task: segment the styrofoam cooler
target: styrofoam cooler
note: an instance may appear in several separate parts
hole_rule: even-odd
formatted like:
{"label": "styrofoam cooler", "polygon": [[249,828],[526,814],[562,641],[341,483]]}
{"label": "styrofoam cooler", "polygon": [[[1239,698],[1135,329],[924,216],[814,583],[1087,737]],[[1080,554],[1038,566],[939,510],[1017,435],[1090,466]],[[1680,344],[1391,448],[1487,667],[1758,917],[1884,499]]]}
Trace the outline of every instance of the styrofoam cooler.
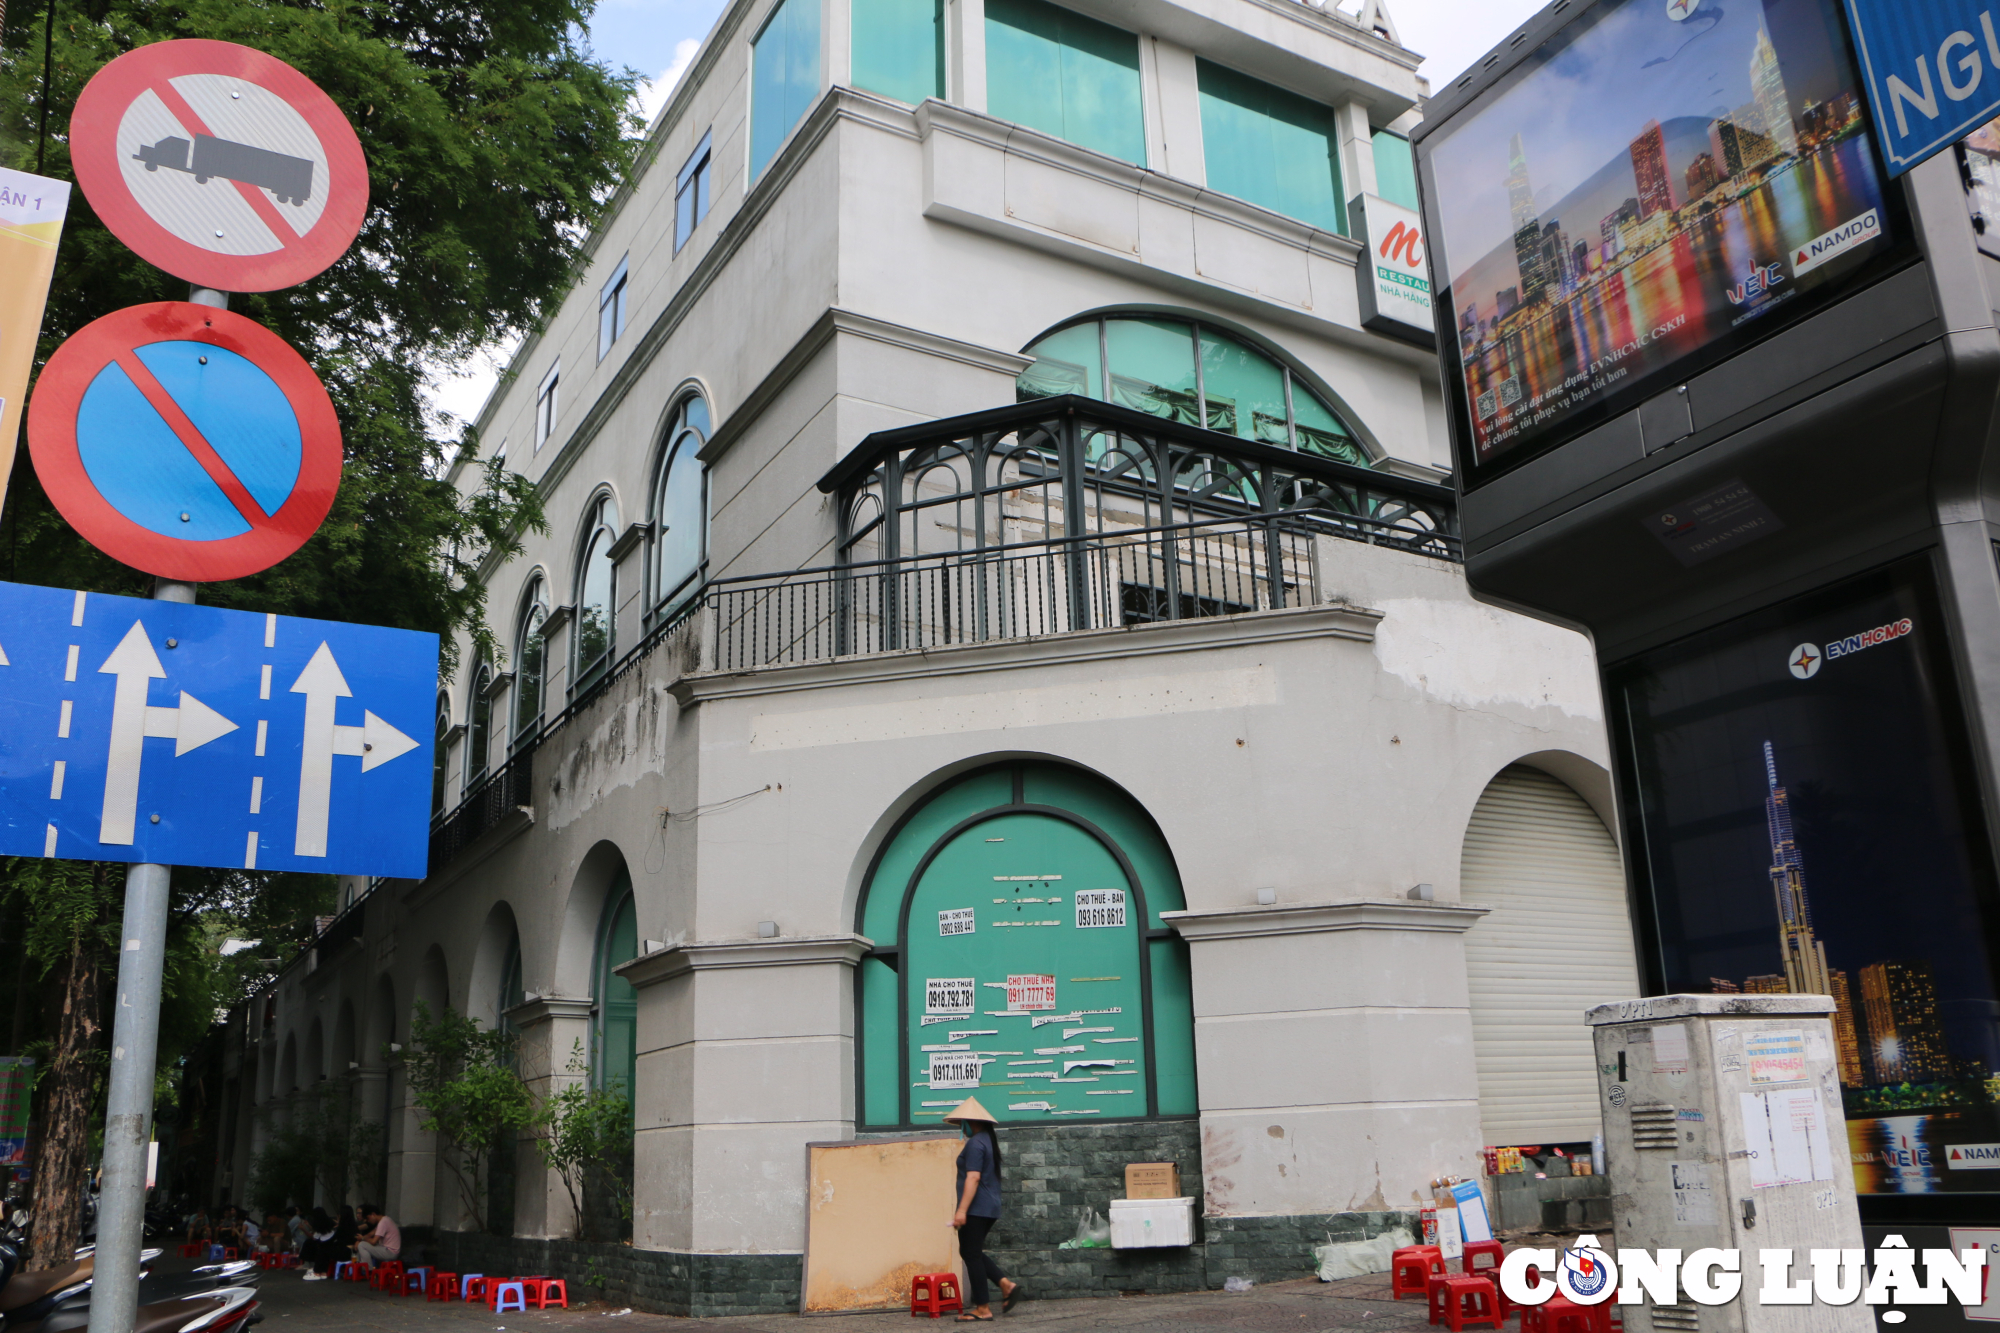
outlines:
{"label": "styrofoam cooler", "polygon": [[1194,1244],[1194,1198],[1184,1197],[1169,1199],[1127,1199],[1110,1201],[1110,1228],[1112,1249],[1187,1246]]}

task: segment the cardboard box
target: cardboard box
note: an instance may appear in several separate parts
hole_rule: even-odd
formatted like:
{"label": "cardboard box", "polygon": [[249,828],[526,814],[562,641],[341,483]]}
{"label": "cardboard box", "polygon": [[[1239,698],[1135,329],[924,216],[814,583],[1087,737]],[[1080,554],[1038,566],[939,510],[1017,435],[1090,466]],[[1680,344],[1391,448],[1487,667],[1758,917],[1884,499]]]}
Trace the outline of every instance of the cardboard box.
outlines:
{"label": "cardboard box", "polygon": [[1126,1198],[1134,1200],[1173,1199],[1182,1197],[1178,1167],[1174,1162],[1129,1164],[1126,1168]]}

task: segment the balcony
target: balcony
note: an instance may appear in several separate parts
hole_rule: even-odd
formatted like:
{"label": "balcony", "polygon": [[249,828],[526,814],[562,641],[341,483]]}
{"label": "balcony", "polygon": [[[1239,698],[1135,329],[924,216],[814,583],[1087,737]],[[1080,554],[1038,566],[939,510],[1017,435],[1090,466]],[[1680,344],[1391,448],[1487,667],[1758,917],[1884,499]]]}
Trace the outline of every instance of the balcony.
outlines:
{"label": "balcony", "polygon": [[[1063,396],[875,434],[823,478],[818,488],[837,497],[836,563],[823,567],[711,580],[542,728],[548,736],[656,649],[678,642],[699,670],[727,672],[810,664],[846,657],[1240,614],[1319,602],[1316,553],[1326,539],[1361,542],[1457,561],[1462,557],[1451,489],[1281,447],[1248,441],[1089,399]],[[534,739],[432,826],[432,872],[519,806],[531,804]]]}

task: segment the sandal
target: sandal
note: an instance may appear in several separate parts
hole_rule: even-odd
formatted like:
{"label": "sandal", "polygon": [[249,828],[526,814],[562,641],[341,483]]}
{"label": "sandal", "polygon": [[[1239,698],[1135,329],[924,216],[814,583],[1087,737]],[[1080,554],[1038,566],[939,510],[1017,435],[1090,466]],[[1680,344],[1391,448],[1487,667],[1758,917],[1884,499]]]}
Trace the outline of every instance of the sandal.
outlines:
{"label": "sandal", "polygon": [[990,1322],[994,1319],[993,1315],[980,1316],[970,1312],[959,1314],[956,1322]]}
{"label": "sandal", "polygon": [[1015,1303],[1024,1296],[1024,1286],[1017,1281],[1009,1292],[1005,1293],[1002,1305],[1002,1313],[1010,1313]]}

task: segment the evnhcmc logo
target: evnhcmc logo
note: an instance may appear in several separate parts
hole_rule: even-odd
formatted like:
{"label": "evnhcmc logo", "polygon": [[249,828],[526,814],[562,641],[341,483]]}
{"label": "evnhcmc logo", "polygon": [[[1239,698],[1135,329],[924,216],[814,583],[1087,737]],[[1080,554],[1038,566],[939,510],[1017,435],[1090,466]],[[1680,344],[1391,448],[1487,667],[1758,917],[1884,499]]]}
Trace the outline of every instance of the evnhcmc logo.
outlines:
{"label": "evnhcmc logo", "polygon": [[1790,672],[1795,678],[1802,680],[1810,679],[1818,673],[1825,659],[1819,646],[1811,643],[1801,643],[1792,650],[1788,656],[1787,664]]}

